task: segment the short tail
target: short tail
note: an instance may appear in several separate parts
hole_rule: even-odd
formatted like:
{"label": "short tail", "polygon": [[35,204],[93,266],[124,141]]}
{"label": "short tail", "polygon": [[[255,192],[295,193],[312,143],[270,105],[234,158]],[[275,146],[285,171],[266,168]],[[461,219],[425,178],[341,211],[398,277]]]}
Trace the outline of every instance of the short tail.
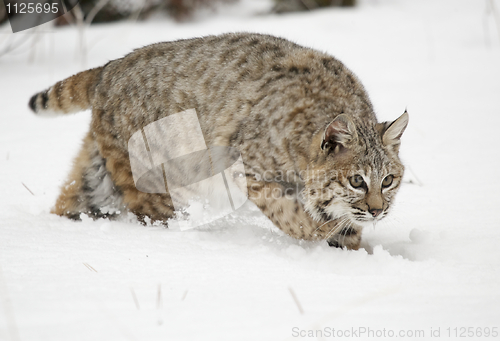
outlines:
{"label": "short tail", "polygon": [[96,87],[99,81],[103,67],[96,68],[81,72],[57,83],[48,89],[33,96],[29,102],[29,106],[37,115],[44,116],[55,116],[73,113],[85,110],[91,107]]}

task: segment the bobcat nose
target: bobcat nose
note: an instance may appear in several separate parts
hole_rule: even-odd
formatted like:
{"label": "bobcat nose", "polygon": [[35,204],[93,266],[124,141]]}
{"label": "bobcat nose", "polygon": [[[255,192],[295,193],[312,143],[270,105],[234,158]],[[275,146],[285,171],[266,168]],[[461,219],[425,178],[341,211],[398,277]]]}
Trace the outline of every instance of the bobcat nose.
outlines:
{"label": "bobcat nose", "polygon": [[369,211],[372,215],[374,218],[381,214],[382,213],[382,209],[370,209]]}

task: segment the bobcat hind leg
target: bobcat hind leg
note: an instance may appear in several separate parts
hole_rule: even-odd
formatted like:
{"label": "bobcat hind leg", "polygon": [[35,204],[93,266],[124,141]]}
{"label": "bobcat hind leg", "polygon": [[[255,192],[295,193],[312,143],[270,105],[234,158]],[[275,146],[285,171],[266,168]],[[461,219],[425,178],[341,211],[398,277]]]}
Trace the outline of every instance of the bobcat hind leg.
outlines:
{"label": "bobcat hind leg", "polygon": [[167,219],[174,217],[174,207],[168,189],[166,188],[167,193],[147,193],[139,191],[136,187],[134,182],[129,160],[129,155],[116,148],[108,147],[105,151],[107,168],[112,177],[116,187],[120,189],[122,202],[123,206],[129,211],[135,215],[142,224],[146,225],[146,218],[150,219],[151,223],[159,222],[167,226]]}
{"label": "bobcat hind leg", "polygon": [[65,216],[71,219],[80,220],[80,214],[84,213],[95,219],[100,218],[113,217],[117,215],[122,207],[122,193],[115,185],[106,167],[106,161],[100,154],[95,141],[90,133],[84,138],[82,147],[76,158],[68,179],[63,187],[54,207],[50,212],[61,216]]}

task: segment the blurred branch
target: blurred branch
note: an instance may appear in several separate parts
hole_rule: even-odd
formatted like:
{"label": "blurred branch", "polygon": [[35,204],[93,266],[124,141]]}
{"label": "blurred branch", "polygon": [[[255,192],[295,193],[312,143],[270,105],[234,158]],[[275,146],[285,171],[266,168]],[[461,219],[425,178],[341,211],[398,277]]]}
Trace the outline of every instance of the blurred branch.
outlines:
{"label": "blurred branch", "polygon": [[84,15],[79,4],[77,4],[72,10],[76,20],[76,25],[78,33],[78,54],[81,58],[82,68],[86,68],[87,56],[87,52],[85,36],[85,24]]}
{"label": "blurred branch", "polygon": [[340,7],[355,6],[357,0],[274,0],[275,5],[272,12],[280,13],[312,10],[325,7]]}
{"label": "blurred branch", "polygon": [[85,20],[85,23],[89,25],[90,25],[97,14],[107,5],[110,0],[100,0],[92,9],[88,14]]}
{"label": "blurred branch", "polygon": [[64,15],[61,16],[55,19],[56,27],[58,22],[61,18],[63,18],[70,24],[74,24],[75,22],[75,20],[73,16],[69,11],[68,13],[65,3],[63,2],[65,1],[61,2],[64,11]]}
{"label": "blurred branch", "polygon": [[314,0],[301,0],[302,4],[309,10],[317,9],[318,5]]}
{"label": "blurred branch", "polygon": [[82,68],[86,68],[88,52],[87,44],[85,35],[86,29],[92,22],[95,17],[106,5],[110,0],[99,0],[91,9],[86,16],[78,2],[70,12],[67,11],[63,1],[65,15],[64,16],[68,23],[72,25],[76,25],[78,33],[78,50],[77,54],[80,58]]}
{"label": "blurred branch", "polygon": [[[203,8],[215,8],[215,4],[235,2],[239,0],[81,0],[68,12],[64,1],[60,1],[64,14],[51,21],[52,25],[58,26],[65,25],[71,25],[77,27],[77,54],[82,64],[82,67],[86,67],[89,46],[86,40],[86,28],[93,23],[98,22],[107,22],[126,19],[137,20],[148,16],[155,13],[166,13],[177,20],[184,20],[190,18],[196,10]],[[36,48],[42,37],[41,32],[35,29],[30,32],[20,35],[7,35],[0,48],[0,57],[9,53],[24,45],[33,38],[30,48],[29,60],[34,61],[36,53]],[[5,0],[0,0],[0,23],[9,21],[4,4]],[[313,9],[317,0],[297,0],[302,1]]]}
{"label": "blurred branch", "polygon": [[483,22],[483,26],[486,46],[489,47],[490,45],[489,24],[488,19],[489,19],[489,15],[492,15],[497,29],[497,34],[500,41],[500,14],[497,10],[495,3],[495,0],[486,0],[486,7]]}
{"label": "blurred branch", "polygon": [[[26,43],[29,39],[29,35],[23,35],[23,39],[19,39],[17,42],[13,43],[13,40],[15,39],[9,39],[8,43],[7,41],[7,45],[4,49],[0,50],[0,57],[9,53],[13,51],[21,46]],[[14,36],[12,35],[8,37],[11,38]]]}
{"label": "blurred branch", "polygon": [[497,29],[498,33],[498,37],[500,40],[500,14],[497,10],[495,5],[495,1],[494,0],[490,0],[490,5],[491,11],[495,20],[495,22]]}
{"label": "blurred branch", "polygon": [[8,18],[6,8],[3,0],[0,0],[0,25],[7,21]]}

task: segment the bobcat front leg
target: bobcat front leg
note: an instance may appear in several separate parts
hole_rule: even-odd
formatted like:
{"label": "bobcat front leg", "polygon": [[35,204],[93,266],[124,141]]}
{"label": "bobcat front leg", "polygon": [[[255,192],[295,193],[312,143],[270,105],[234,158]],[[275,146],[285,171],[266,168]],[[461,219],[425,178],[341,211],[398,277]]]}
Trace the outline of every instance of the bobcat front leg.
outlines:
{"label": "bobcat front leg", "polygon": [[252,180],[252,177],[247,177],[248,193],[249,197],[274,224],[283,231],[294,238],[308,240],[327,240],[330,246],[340,247],[344,247],[355,250],[359,248],[361,236],[361,227],[351,224],[349,220],[345,219],[335,219],[328,222],[316,222],[311,217],[304,209],[302,204],[295,195],[288,194],[283,186],[277,183]]}

